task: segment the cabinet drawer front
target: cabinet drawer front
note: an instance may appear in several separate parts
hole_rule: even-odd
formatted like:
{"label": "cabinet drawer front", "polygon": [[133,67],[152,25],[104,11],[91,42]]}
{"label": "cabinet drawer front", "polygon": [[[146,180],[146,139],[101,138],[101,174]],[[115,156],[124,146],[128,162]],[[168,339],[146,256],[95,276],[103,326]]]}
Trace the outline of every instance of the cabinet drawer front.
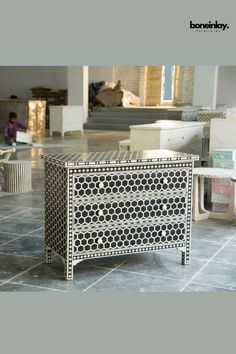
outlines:
{"label": "cabinet drawer front", "polygon": [[120,224],[132,221],[146,220],[155,222],[158,220],[169,219],[173,217],[177,218],[179,217],[183,218],[186,214],[187,206],[187,194],[183,195],[179,195],[162,197],[144,198],[131,198],[127,196],[127,198],[116,198],[104,200],[99,203],[82,203],[74,204],[74,228],[80,229],[82,227],[88,225],[92,226],[108,224],[109,223],[116,223]]}
{"label": "cabinet drawer front", "polygon": [[163,134],[161,138],[161,148],[166,148],[167,146],[170,150],[171,145],[183,146],[186,144],[193,144],[197,141],[201,141],[203,133],[198,131],[194,131],[190,132],[186,131],[181,131],[180,129],[175,132],[171,132],[167,134]]}
{"label": "cabinet drawer front", "polygon": [[143,192],[148,193],[152,193],[156,191],[163,191],[165,192],[170,191],[187,190],[188,184],[189,168],[167,168],[165,169],[139,171],[119,171],[115,173],[111,172],[106,173],[82,174],[74,175],[73,180],[73,198],[91,198],[110,194],[114,195],[123,194],[127,195],[134,194],[138,194]]}
{"label": "cabinet drawer front", "polygon": [[153,223],[143,225],[139,224],[131,226],[116,228],[106,228],[96,229],[86,232],[76,232],[73,236],[73,240],[74,254],[84,255],[89,254],[99,254],[123,250],[136,249],[137,251],[144,250],[149,247],[156,247],[174,244],[181,246],[186,242],[186,222],[182,221],[177,222],[152,224]]}

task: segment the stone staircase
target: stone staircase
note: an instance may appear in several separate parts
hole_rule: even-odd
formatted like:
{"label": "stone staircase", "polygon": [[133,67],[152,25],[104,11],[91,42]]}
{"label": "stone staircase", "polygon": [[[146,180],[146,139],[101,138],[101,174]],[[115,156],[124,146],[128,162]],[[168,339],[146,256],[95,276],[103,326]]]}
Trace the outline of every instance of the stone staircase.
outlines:
{"label": "stone staircase", "polygon": [[167,108],[153,107],[126,108],[122,107],[115,107],[109,108],[105,107],[101,107],[99,112],[90,112],[88,122],[84,124],[84,129],[105,130],[113,130],[128,131],[130,125],[134,125],[143,124],[153,123],[157,120],[168,119]]}

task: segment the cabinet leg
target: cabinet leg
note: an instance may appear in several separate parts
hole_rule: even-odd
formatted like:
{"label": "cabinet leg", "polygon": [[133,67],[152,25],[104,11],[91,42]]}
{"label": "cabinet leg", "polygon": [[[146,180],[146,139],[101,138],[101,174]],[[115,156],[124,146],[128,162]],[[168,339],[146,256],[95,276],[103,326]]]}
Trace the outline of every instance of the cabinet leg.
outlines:
{"label": "cabinet leg", "polygon": [[45,263],[50,264],[48,263],[52,263],[52,253],[51,249],[47,246],[45,246]]}
{"label": "cabinet leg", "polygon": [[65,279],[68,280],[72,280],[73,278],[73,266],[71,262],[65,262],[64,271]]}
{"label": "cabinet leg", "polygon": [[185,250],[181,250],[181,257],[182,265],[190,264],[190,251],[189,246],[186,246]]}

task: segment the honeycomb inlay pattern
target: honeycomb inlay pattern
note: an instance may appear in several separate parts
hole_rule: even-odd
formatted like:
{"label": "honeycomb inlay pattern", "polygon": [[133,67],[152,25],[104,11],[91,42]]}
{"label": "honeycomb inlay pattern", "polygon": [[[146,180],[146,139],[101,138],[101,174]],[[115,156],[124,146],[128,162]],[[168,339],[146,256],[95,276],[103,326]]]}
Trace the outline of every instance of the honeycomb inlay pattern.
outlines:
{"label": "honeycomb inlay pattern", "polygon": [[147,171],[143,172],[127,171],[122,172],[118,171],[114,173],[105,173],[83,174],[74,177],[74,197],[87,198],[91,196],[104,196],[104,194],[126,194],[128,195],[137,193],[139,194],[143,192],[168,191],[172,192],[182,190],[187,190],[188,182],[188,178],[187,180],[188,173],[186,169],[162,169],[154,171]]}
{"label": "honeycomb inlay pattern", "polygon": [[[180,248],[182,253],[182,264],[190,263],[191,221],[192,191],[192,171],[193,159],[185,155],[172,154],[169,158],[163,158],[156,153],[157,158],[152,162],[150,158],[146,164],[143,160],[128,162],[120,161],[116,163],[107,161],[107,156],[114,156],[113,152],[107,155],[93,153],[91,157],[94,161],[96,156],[100,162],[106,160],[106,165],[89,161],[89,155],[81,155],[78,164],[74,153],[72,162],[70,162],[70,154],[45,157],[45,255],[47,264],[51,262],[51,251],[53,250],[61,256],[65,265],[65,279],[73,279],[73,266],[84,259],[170,248]],[[85,166],[81,166],[83,159]]]}
{"label": "honeycomb inlay pattern", "polygon": [[174,216],[186,217],[186,196],[182,196],[153,198],[145,198],[141,199],[139,195],[139,198],[127,200],[126,199],[120,200],[106,201],[99,203],[89,203],[77,205],[74,206],[74,228],[84,228],[83,226],[91,225],[94,226],[101,224],[125,222],[145,220],[151,220],[156,223],[160,219],[165,219]]}
{"label": "honeycomb inlay pattern", "polygon": [[186,239],[186,222],[182,221],[166,224],[159,223],[158,225],[137,225],[129,227],[115,229],[110,227],[106,229],[96,230],[88,232],[75,233],[74,238],[74,253],[84,256],[84,254],[109,252],[113,250],[119,250],[130,249],[161,245],[170,244],[183,243]]}

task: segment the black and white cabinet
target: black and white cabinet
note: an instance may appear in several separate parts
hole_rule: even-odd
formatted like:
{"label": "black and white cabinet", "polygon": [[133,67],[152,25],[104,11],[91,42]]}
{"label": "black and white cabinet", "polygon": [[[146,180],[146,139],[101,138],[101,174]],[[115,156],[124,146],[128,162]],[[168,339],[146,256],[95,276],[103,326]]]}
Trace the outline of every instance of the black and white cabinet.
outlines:
{"label": "black and white cabinet", "polygon": [[78,263],[86,259],[144,252],[170,248],[179,248],[182,253],[182,265],[190,262],[191,217],[192,197],[192,170],[194,160],[198,160],[198,156],[166,150],[149,150],[137,152],[122,152],[49,154],[41,156],[45,159],[45,257],[46,263],[50,263],[52,250],[62,257],[65,267],[65,279],[73,279],[73,267]]}

